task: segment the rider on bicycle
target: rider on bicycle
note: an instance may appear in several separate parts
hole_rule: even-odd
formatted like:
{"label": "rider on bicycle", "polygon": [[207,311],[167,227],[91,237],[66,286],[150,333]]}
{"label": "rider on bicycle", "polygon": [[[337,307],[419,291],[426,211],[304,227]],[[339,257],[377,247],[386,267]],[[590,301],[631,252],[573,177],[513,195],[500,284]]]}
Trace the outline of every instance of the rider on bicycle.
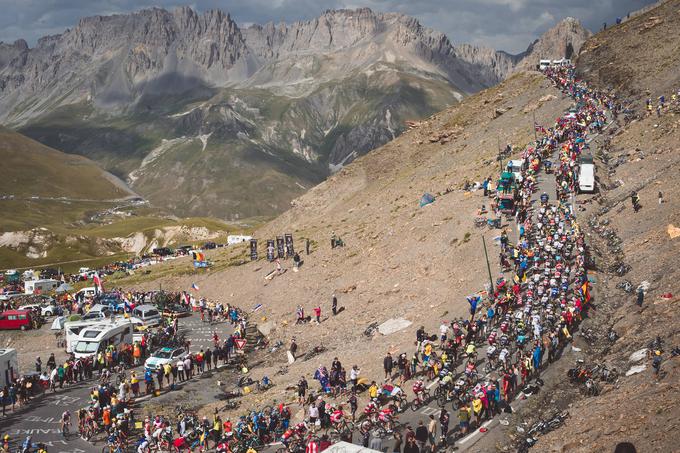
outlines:
{"label": "rider on bicycle", "polygon": [[61,427],[62,433],[65,433],[68,429],[71,423],[71,416],[70,412],[67,410],[62,413],[61,418]]}
{"label": "rider on bicycle", "polygon": [[412,389],[415,395],[416,399],[419,403],[423,403],[423,395],[425,388],[424,382],[422,380],[418,380],[414,382]]}
{"label": "rider on bicycle", "polygon": [[385,427],[387,431],[391,433],[393,430],[393,412],[391,406],[388,406],[380,411],[378,417],[378,421],[382,423]]}

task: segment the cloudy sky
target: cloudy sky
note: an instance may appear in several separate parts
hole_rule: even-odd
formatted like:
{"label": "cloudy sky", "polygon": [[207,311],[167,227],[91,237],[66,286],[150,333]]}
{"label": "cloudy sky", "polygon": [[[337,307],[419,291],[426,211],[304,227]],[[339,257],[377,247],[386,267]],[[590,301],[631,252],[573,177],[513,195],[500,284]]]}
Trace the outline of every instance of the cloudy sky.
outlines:
{"label": "cloudy sky", "polygon": [[76,24],[80,17],[93,15],[125,12],[152,6],[171,8],[187,4],[200,12],[214,7],[228,12],[241,24],[284,20],[291,21],[316,17],[326,9],[366,7],[385,12],[400,12],[416,17],[425,25],[446,33],[452,41],[480,44],[515,53],[524,50],[528,44],[562,18],[572,16],[581,20],[588,29],[598,30],[604,22],[613,23],[616,18],[650,4],[653,0],[187,0],[183,2],[179,0],[0,0],[0,41],[10,42],[20,38],[26,39],[32,46],[40,36],[58,33]]}

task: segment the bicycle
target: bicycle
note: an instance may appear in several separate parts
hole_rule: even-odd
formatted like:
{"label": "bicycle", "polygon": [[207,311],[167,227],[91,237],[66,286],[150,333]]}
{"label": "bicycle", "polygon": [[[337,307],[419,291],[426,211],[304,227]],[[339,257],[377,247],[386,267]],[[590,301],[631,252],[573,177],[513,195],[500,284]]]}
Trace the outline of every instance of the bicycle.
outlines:
{"label": "bicycle", "polygon": [[338,422],[333,424],[331,433],[330,434],[332,439],[336,439],[340,440],[350,437],[356,427],[354,423],[343,418],[343,419]]}

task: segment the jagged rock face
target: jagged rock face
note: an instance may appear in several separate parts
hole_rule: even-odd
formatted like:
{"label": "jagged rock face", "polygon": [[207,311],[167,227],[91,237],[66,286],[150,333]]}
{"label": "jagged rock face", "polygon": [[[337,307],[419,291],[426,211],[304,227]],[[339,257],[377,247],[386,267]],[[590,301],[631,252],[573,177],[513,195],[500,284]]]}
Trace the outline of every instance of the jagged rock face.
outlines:
{"label": "jagged rock face", "polygon": [[[403,121],[423,118],[473,93],[496,84],[512,72],[523,56],[513,56],[482,47],[452,44],[444,34],[422,26],[416,19],[401,14],[373,12],[369,9],[327,11],[316,19],[288,24],[253,25],[242,30],[227,14],[215,9],[199,14],[186,6],[171,11],[155,8],[129,14],[82,18],[74,29],[40,39],[33,49],[21,40],[11,44],[0,43],[0,122],[16,127],[34,139],[64,151],[83,154],[130,183],[137,192],[179,214],[210,215],[232,219],[256,215],[272,215],[286,208],[289,200],[354,159],[398,136],[405,129]],[[568,40],[578,46],[582,42],[568,37],[572,31],[566,26],[534,45],[534,50]],[[260,177],[268,178],[269,184],[252,185]]]}
{"label": "jagged rock face", "polygon": [[90,95],[105,103],[132,103],[146,91],[159,92],[175,90],[177,86],[162,87],[162,75],[172,74],[171,80],[197,78],[196,83],[221,83],[245,78],[248,74],[247,64],[248,52],[237,25],[223,12],[214,10],[199,15],[189,8],[178,9],[173,12],[155,8],[127,15],[98,16],[81,19],[76,27],[61,34],[41,39],[34,49],[29,49],[23,41],[10,46],[3,44],[0,50],[0,105],[4,107],[4,120],[24,120],[55,106],[49,105],[28,112],[24,111],[13,117],[11,111],[18,102],[38,96],[45,101],[61,96],[73,89],[78,90],[64,102],[73,102]]}

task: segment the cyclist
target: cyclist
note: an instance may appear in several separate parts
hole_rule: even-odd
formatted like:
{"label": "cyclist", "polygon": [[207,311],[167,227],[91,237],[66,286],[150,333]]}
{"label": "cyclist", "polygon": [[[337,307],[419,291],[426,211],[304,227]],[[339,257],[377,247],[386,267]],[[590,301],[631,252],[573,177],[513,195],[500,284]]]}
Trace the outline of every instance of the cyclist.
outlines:
{"label": "cyclist", "polygon": [[416,401],[420,404],[424,403],[423,392],[424,394],[425,387],[424,383],[422,380],[418,380],[414,382],[412,389],[416,398]]}
{"label": "cyclist", "polygon": [[393,431],[393,412],[391,406],[387,406],[386,408],[382,409],[379,413],[378,417],[378,421],[382,423],[389,434]]}
{"label": "cyclist", "polygon": [[71,416],[70,412],[67,410],[62,413],[61,418],[61,426],[62,434],[65,438],[68,435],[69,427],[71,423]]}

